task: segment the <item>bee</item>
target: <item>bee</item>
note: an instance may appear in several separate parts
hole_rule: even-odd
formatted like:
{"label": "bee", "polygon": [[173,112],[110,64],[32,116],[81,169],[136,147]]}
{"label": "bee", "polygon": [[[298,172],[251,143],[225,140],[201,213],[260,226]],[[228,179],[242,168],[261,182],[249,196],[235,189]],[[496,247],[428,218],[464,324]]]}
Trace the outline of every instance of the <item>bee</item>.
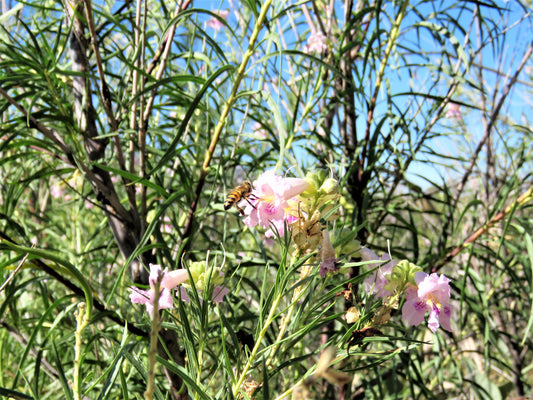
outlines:
{"label": "bee", "polygon": [[245,214],[242,208],[239,207],[238,204],[241,200],[248,200],[252,195],[252,191],[253,187],[250,181],[245,181],[240,185],[233,189],[228,195],[224,202],[224,209],[229,210],[234,205],[240,213],[243,217]]}

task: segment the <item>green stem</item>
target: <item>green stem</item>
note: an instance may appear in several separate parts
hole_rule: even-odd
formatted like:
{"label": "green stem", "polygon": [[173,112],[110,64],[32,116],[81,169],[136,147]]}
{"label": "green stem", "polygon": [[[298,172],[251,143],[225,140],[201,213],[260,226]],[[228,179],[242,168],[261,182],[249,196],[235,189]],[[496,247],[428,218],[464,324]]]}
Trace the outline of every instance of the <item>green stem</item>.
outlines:
{"label": "green stem", "polygon": [[248,62],[252,55],[254,54],[256,41],[266,18],[267,12],[273,0],[266,0],[262,6],[251,36],[249,42],[248,47],[238,68],[232,90],[222,112],[219,120],[216,126],[208,149],[205,156],[203,166],[203,174],[207,174],[207,170],[212,159],[215,148],[218,142],[227,117],[236,100],[238,90],[240,83],[243,79]]}
{"label": "green stem", "polygon": [[74,362],[73,385],[73,391],[74,399],[78,400],[82,399],[81,392],[81,384],[80,373],[81,369],[82,347],[81,349],[82,341],[82,333],[85,328],[89,322],[86,311],[86,304],[82,302],[78,305],[78,309],[76,315],[77,328],[75,332],[75,357]]}
{"label": "green stem", "polygon": [[270,325],[275,318],[277,308],[281,299],[283,294],[280,292],[277,296],[273,303],[268,316],[262,329],[259,334],[258,338],[256,340],[255,345],[250,355],[246,364],[239,377],[238,381],[234,384],[232,389],[234,398],[237,396],[237,392],[244,382],[249,371],[251,367],[254,362],[260,347],[263,339]]}
{"label": "green stem", "polygon": [[232,90],[225,104],[213,133],[210,144],[206,152],[199,179],[196,188],[194,200],[189,211],[189,217],[183,233],[183,239],[187,238],[191,235],[196,208],[203,189],[208,172],[209,166],[213,157],[216,146],[220,138],[221,133],[225,125],[227,117],[233,106],[237,97],[237,93],[240,83],[244,77],[245,71],[249,60],[254,52],[256,42],[266,17],[267,12],[273,0],[267,0],[263,4],[258,17],[248,44],[248,47],[238,68]]}
{"label": "green stem", "polygon": [[[273,363],[274,357],[276,352],[279,347],[288,327],[289,322],[292,318],[299,297],[302,291],[302,287],[298,286],[294,290],[290,307],[287,313],[283,318],[279,332],[274,345],[266,362],[266,365],[269,366]],[[304,265],[301,272],[300,276],[300,280],[305,279],[309,274],[313,267],[309,265]]]}

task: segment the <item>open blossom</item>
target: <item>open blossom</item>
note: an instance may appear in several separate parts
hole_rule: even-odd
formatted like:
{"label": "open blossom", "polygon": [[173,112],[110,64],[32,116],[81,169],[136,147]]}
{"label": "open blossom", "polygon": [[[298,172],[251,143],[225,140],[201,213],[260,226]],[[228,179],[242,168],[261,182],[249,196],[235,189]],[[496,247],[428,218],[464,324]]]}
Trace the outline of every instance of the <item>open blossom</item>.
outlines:
{"label": "open blossom", "polygon": [[268,229],[266,236],[270,237],[274,236],[273,228],[280,236],[284,236],[284,230],[285,222],[289,223],[293,222],[297,219],[288,213],[290,207],[289,201],[307,188],[308,184],[306,180],[297,178],[287,178],[276,175],[274,170],[269,170],[260,175],[253,183],[254,189],[249,199],[250,203],[247,202],[244,210],[246,217],[243,222],[250,227],[258,225]]}
{"label": "open blossom", "polygon": [[173,307],[173,301],[171,291],[174,288],[189,279],[189,276],[187,270],[183,269],[171,271],[169,272],[167,267],[164,271],[161,271],[160,265],[150,264],[150,274],[149,278],[150,290],[142,290],[135,287],[130,287],[130,299],[132,303],[144,304],[150,316],[152,316],[154,305],[153,303],[155,298],[155,283],[159,278],[162,275],[160,286],[160,296],[158,304],[158,309],[168,308],[169,309]]}
{"label": "open blossom", "polygon": [[427,311],[431,312],[428,319],[428,326],[434,334],[441,324],[445,330],[451,331],[450,319],[451,317],[450,292],[449,279],[443,275],[439,275],[435,273],[429,275],[423,272],[416,272],[414,278],[418,288],[411,287],[406,290],[406,301],[402,308],[402,317],[407,325],[417,325],[423,322]]}
{"label": "open blossom", "polygon": [[[211,17],[206,23],[206,27],[211,28],[216,30],[220,30],[224,25],[219,19],[215,17]],[[229,14],[229,10],[222,10],[218,11],[214,11],[218,16],[224,20],[226,20]]]}
{"label": "open blossom", "polygon": [[[370,249],[364,247],[359,250],[363,261],[376,261],[376,265],[388,260],[390,261],[382,265],[375,271],[373,275],[367,278],[364,282],[366,291],[371,294],[373,293],[376,297],[383,298],[392,294],[384,288],[388,282],[387,277],[391,273],[396,262],[390,260],[390,256],[386,253],[379,257]],[[370,266],[375,267],[375,264]]]}

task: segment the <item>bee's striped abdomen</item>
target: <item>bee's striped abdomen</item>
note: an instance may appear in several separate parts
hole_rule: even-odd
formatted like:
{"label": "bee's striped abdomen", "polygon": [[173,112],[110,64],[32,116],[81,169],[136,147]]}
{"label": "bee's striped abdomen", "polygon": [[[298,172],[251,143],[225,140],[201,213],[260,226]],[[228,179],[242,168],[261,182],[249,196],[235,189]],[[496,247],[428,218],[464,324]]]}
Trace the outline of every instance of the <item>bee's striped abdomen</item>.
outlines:
{"label": "bee's striped abdomen", "polygon": [[234,204],[241,214],[244,215],[244,211],[236,204],[243,199],[247,199],[251,194],[253,188],[251,182],[247,181],[237,187],[231,191],[225,200],[224,205],[224,209],[229,210]]}
{"label": "bee's striped abdomen", "polygon": [[224,203],[224,209],[227,210],[229,209],[236,203],[241,199],[241,197],[240,193],[236,191],[232,191],[227,197]]}

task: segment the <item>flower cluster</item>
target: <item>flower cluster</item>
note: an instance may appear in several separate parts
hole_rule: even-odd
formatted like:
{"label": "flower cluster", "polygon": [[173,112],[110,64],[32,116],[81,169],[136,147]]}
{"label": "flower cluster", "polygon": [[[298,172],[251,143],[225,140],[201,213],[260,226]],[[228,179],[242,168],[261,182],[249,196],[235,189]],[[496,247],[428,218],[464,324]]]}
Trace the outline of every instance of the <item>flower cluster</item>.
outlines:
{"label": "flower cluster", "polygon": [[[295,247],[297,256],[311,255],[310,260],[301,271],[301,278],[307,276],[316,257],[320,259],[319,273],[321,277],[337,272],[339,263],[326,224],[339,218],[339,209],[340,191],[338,182],[321,170],[307,174],[305,179],[283,177],[276,174],[272,169],[260,175],[252,184],[253,189],[251,195],[239,203],[244,209],[244,223],[251,227],[260,226],[266,229],[266,237],[282,237],[289,232]],[[368,293],[383,299],[382,307],[374,316],[373,323],[377,326],[387,322],[390,318],[390,310],[398,308],[401,294],[406,296],[402,311],[402,317],[407,325],[417,325],[424,321],[425,315],[429,310],[428,326],[434,333],[441,325],[444,329],[451,330],[450,322],[451,312],[449,279],[442,275],[423,273],[421,268],[405,260],[398,262],[393,261],[388,254],[378,257],[372,250],[360,247],[352,231],[336,239],[339,254],[352,254],[358,251],[362,259],[368,263],[379,264],[373,275],[365,280],[365,287]]]}
{"label": "flower cluster", "polygon": [[307,43],[304,47],[304,53],[317,53],[321,54],[327,47],[327,39],[325,35],[320,31],[316,31],[309,36]]}
{"label": "flower cluster", "polygon": [[[405,301],[402,308],[402,318],[407,325],[418,325],[424,322],[426,314],[429,310],[428,326],[434,334],[440,326],[451,332],[451,324],[450,324],[452,308],[450,304],[450,280],[445,276],[434,273],[430,274],[424,273],[421,268],[405,260],[397,262],[390,260],[390,256],[386,255],[379,257],[373,252],[366,248],[362,248],[359,253],[364,261],[387,262],[377,268],[373,275],[365,280],[365,287],[368,293],[383,299],[383,308],[389,310],[378,314],[388,314],[391,308],[396,308],[401,294],[405,294]],[[380,323],[387,322],[381,319]]]}
{"label": "flower cluster", "polygon": [[275,236],[282,237],[289,231],[299,255],[310,254],[318,250],[321,259],[320,274],[323,278],[328,273],[337,271],[337,261],[326,223],[338,218],[339,183],[334,179],[328,178],[325,172],[319,171],[308,174],[305,179],[284,177],[277,175],[272,169],[260,175],[252,184],[254,188],[250,198],[240,203],[244,208],[244,223],[250,227],[261,226],[266,229],[266,238]]}
{"label": "flower cluster", "polygon": [[250,202],[245,202],[244,212],[246,216],[244,223],[251,227],[259,225],[267,229],[266,236],[271,237],[276,235],[281,237],[284,235],[286,223],[295,222],[296,218],[290,214],[297,196],[307,189],[309,185],[306,180],[297,178],[287,178],[276,175],[273,170],[269,170],[260,175],[253,183],[254,190],[253,190]]}
{"label": "flower cluster", "polygon": [[158,303],[158,309],[172,309],[174,305],[172,293],[172,289],[180,290],[181,298],[184,301],[189,302],[189,298],[185,288],[191,287],[190,278],[191,276],[194,285],[197,290],[203,293],[211,294],[211,298],[214,303],[219,303],[230,290],[221,285],[223,282],[223,273],[217,268],[206,267],[206,262],[201,262],[192,262],[188,270],[182,269],[170,271],[166,268],[162,271],[160,266],[155,264],[150,264],[150,272],[149,281],[150,289],[144,290],[134,287],[130,287],[130,301],[135,304],[145,304],[148,313],[152,316],[154,307],[155,291],[156,282],[159,282],[160,291],[160,295]]}

